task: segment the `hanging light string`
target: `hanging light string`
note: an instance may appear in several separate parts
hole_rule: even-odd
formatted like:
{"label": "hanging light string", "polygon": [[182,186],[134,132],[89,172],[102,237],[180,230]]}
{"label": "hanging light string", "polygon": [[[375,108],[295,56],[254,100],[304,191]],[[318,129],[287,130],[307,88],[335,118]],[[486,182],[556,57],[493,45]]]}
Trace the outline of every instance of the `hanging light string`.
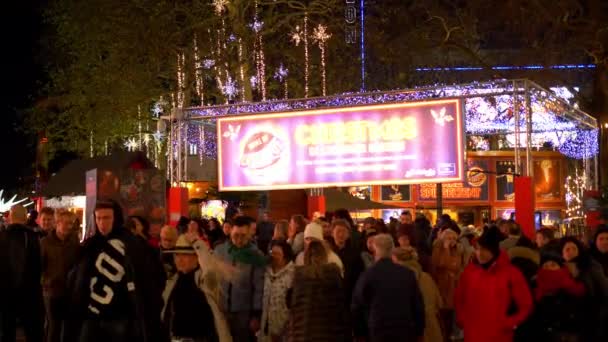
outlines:
{"label": "hanging light string", "polygon": [[241,98],[242,102],[246,102],[245,93],[245,75],[244,70],[243,51],[243,47],[242,40],[239,36],[238,41],[238,57],[240,69],[241,92]]}
{"label": "hanging light string", "polygon": [[331,34],[327,32],[327,28],[320,24],[313,30],[313,36],[312,34],[313,39],[319,46],[321,53],[322,78],[322,95],[327,97],[326,76],[326,45],[327,40],[331,37]]}
{"label": "hanging light string", "polygon": [[185,99],[185,87],[184,89],[185,81],[185,57],[184,53],[179,53],[177,57],[177,108],[183,108]]}
{"label": "hanging light string", "polygon": [[309,94],[309,60],[308,39],[308,17],[307,13],[305,13],[304,22],[304,29],[303,36],[304,40],[305,56],[305,98],[308,98]]}
{"label": "hanging light string", "polygon": [[284,99],[288,99],[288,82],[287,84],[288,69],[286,69],[282,63],[281,63],[278,69],[275,71],[274,78],[280,82],[284,83]]}
{"label": "hanging light string", "polygon": [[200,100],[200,105],[204,107],[204,85],[203,72],[199,49],[197,39],[197,35],[195,34],[193,39],[194,55],[195,77],[195,81],[196,93]]}
{"label": "hanging light string", "polygon": [[266,101],[266,91],[265,68],[266,70],[265,61],[264,49],[263,39],[261,34],[261,30],[263,26],[263,22],[259,21],[258,17],[259,15],[258,0],[254,0],[254,21],[250,26],[255,34],[255,40],[254,44],[256,65],[257,71],[257,83],[262,97],[262,101]]}

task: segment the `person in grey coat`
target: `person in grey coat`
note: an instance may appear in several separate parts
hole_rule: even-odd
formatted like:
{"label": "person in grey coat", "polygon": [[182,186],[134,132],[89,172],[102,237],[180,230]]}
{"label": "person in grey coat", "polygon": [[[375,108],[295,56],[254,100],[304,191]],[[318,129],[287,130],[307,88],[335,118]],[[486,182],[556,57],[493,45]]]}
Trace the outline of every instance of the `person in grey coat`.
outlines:
{"label": "person in grey coat", "polygon": [[267,261],[263,254],[251,241],[250,227],[251,219],[244,217],[238,217],[234,219],[230,240],[216,248],[214,253],[218,258],[231,265],[236,269],[236,274],[230,279],[222,281],[222,294],[221,307],[226,316],[234,342],[249,342],[260,328],[260,319],[262,311],[262,304],[264,284],[264,274]]}

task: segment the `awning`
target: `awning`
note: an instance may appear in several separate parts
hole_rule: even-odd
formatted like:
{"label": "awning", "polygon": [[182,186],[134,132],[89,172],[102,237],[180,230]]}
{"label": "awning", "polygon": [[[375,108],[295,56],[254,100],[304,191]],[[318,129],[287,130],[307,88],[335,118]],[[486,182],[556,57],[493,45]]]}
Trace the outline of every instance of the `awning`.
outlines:
{"label": "awning", "polygon": [[404,209],[401,207],[385,203],[361,199],[336,189],[331,188],[327,188],[322,191],[325,197],[326,211],[334,211],[338,209],[346,209],[350,211],[378,209]]}
{"label": "awning", "polygon": [[153,163],[141,152],[125,152],[117,152],[110,155],[72,161],[50,178],[49,182],[42,191],[42,196],[47,197],[73,196],[86,195],[85,180],[87,171],[94,169],[100,169],[116,171],[131,168],[137,169],[148,168],[154,168]]}

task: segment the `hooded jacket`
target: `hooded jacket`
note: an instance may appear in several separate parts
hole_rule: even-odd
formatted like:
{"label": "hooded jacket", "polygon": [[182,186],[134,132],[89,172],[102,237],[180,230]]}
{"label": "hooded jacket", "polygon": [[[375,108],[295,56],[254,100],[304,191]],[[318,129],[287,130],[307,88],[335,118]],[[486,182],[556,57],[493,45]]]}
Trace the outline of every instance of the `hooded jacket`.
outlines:
{"label": "hooded jacket", "polygon": [[[461,277],[455,295],[455,306],[457,322],[464,330],[465,342],[512,342],[515,328],[521,324],[528,316],[532,309],[532,297],[525,279],[519,270],[510,264],[508,255],[501,251],[496,260],[487,270],[476,262],[469,263]],[[509,314],[510,308],[513,304],[517,308],[515,314]]]}
{"label": "hooded jacket", "polygon": [[166,279],[162,264],[153,249],[144,241],[135,237],[124,228],[122,211],[117,203],[114,207],[114,225],[111,233],[106,238],[98,230],[95,235],[85,241],[77,259],[77,263],[68,276],[68,293],[70,293],[68,318],[64,323],[62,341],[67,342],[78,341],[83,321],[89,314],[89,304],[93,296],[91,289],[92,276],[96,273],[95,267],[101,250],[113,240],[119,240],[124,247],[124,257],[125,279],[128,285],[127,303],[122,303],[130,313],[130,341],[145,342],[166,341],[169,337],[162,334],[160,316],[163,304],[162,299],[162,294]]}
{"label": "hooded jacket", "polygon": [[286,332],[287,324],[289,317],[289,312],[287,306],[287,292],[293,285],[293,281],[295,270],[295,264],[290,262],[278,272],[274,272],[271,266],[267,267],[265,275],[264,286],[263,312],[261,323],[261,332],[258,341],[272,341],[271,336],[282,336]]}

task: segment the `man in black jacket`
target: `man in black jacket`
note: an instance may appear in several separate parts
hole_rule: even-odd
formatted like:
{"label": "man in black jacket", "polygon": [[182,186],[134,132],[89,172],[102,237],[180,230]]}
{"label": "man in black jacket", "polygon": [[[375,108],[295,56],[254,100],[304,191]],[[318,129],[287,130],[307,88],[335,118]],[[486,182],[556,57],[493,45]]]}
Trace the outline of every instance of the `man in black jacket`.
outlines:
{"label": "man in black jacket", "polygon": [[27,211],[22,205],[15,205],[10,209],[9,224],[4,230],[0,231],[0,342],[12,342],[16,340],[16,322],[18,317],[21,321],[28,342],[41,342],[43,338],[43,305],[41,280],[41,259],[39,239],[37,234],[32,228],[25,225],[27,221]]}
{"label": "man in black jacket", "polygon": [[[364,338],[366,325],[369,332],[369,341],[375,342],[404,341],[415,341],[423,335],[425,326],[425,315],[423,299],[414,273],[410,270],[395,264],[390,260],[394,243],[392,238],[386,234],[381,234],[374,237],[374,243],[376,263],[367,270],[361,277],[358,282],[353,295],[352,306],[353,316],[356,320],[354,326],[357,338]],[[367,323],[364,321],[366,313],[368,314]]]}
{"label": "man in black jacket", "polygon": [[118,204],[112,201],[98,201],[94,211],[96,234],[85,242],[77,265],[70,276],[69,282],[70,304],[71,313],[64,326],[63,335],[63,342],[82,341],[92,342],[99,341],[138,341],[146,342],[162,340],[160,321],[160,312],[162,308],[162,293],[166,277],[159,259],[154,257],[150,247],[143,240],[138,239],[125,229],[123,224],[124,220],[122,210]]}

